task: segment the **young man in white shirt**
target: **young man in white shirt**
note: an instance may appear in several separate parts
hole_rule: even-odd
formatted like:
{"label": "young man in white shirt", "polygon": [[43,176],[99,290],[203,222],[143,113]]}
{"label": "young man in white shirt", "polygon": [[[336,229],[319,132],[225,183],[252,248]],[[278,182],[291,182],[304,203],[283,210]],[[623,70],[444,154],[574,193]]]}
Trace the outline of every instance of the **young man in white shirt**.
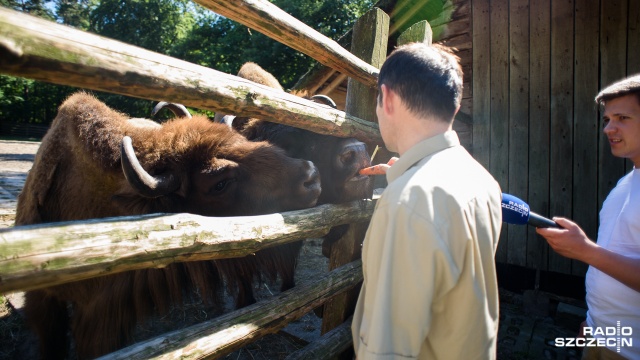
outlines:
{"label": "young man in white shirt", "polygon": [[[589,330],[585,335],[603,339],[604,346],[583,348],[583,359],[640,359],[640,74],[613,84],[601,91],[595,100],[603,109],[604,132],[608,139],[613,155],[631,160],[635,168],[622,178],[604,201],[601,211],[597,243],[591,241],[577,224],[565,218],[553,218],[564,229],[536,229],[555,251],[564,256],[590,264],[585,281],[588,310],[586,322],[582,326]],[[630,347],[627,341],[618,347],[617,341],[607,341],[614,337],[622,337],[632,342]],[[618,333],[617,329],[627,329],[622,333]]]}

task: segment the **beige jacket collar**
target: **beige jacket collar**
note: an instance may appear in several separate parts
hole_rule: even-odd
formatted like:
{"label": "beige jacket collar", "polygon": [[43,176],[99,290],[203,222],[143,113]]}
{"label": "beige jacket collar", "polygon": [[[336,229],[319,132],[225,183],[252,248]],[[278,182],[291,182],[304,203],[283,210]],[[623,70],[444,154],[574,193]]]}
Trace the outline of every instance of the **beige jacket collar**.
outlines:
{"label": "beige jacket collar", "polygon": [[425,158],[430,156],[439,151],[455,146],[460,145],[460,142],[456,132],[452,130],[426,139],[418,143],[405,152],[388,170],[386,175],[388,183],[390,183],[399,177],[411,167]]}

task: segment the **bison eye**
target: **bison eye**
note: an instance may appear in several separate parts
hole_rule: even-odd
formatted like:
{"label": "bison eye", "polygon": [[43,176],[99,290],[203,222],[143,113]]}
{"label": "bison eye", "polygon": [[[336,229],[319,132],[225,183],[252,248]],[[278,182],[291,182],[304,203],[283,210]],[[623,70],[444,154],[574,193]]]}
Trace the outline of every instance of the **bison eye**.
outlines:
{"label": "bison eye", "polygon": [[230,178],[219,181],[209,190],[209,193],[214,195],[219,194],[223,192],[228,188],[230,184],[234,182],[234,179]]}
{"label": "bison eye", "polygon": [[214,189],[216,192],[220,192],[224,190],[229,182],[228,178],[219,182],[215,185]]}

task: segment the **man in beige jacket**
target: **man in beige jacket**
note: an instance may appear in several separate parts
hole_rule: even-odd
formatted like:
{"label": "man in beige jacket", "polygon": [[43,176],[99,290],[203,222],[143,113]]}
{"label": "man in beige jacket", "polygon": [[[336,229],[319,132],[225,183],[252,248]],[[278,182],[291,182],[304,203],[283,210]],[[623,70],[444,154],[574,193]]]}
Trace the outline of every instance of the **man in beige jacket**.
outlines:
{"label": "man in beige jacket", "polygon": [[363,244],[362,252],[364,280],[354,316],[352,330],[357,359],[495,359],[499,303],[494,257],[501,227],[501,191],[497,182],[461,145],[452,124],[462,98],[462,73],[457,57],[443,47],[414,43],[397,48],[383,64],[378,81],[378,102],[376,110],[383,140],[388,149],[399,153],[400,157],[386,172],[388,185],[378,202]]}

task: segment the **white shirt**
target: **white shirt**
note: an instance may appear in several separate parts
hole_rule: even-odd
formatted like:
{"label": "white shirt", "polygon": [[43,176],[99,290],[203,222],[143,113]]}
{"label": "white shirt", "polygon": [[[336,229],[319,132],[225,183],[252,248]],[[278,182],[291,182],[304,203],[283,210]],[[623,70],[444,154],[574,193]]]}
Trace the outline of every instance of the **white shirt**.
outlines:
{"label": "white shirt", "polygon": [[[622,334],[617,334],[618,321],[621,327],[632,327],[632,346],[621,346],[619,354],[629,359],[640,359],[640,293],[632,289],[597,269],[589,266],[585,281],[587,294],[586,299],[589,309],[587,315],[587,325],[593,328],[616,328],[616,335],[594,335],[600,338],[615,338],[622,337],[626,339],[630,337]],[[603,204],[600,214],[600,224],[597,241],[598,245],[613,252],[636,259],[640,258],[640,169],[635,169],[622,178],[608,196]],[[606,346],[611,350],[617,352],[617,347]]]}

